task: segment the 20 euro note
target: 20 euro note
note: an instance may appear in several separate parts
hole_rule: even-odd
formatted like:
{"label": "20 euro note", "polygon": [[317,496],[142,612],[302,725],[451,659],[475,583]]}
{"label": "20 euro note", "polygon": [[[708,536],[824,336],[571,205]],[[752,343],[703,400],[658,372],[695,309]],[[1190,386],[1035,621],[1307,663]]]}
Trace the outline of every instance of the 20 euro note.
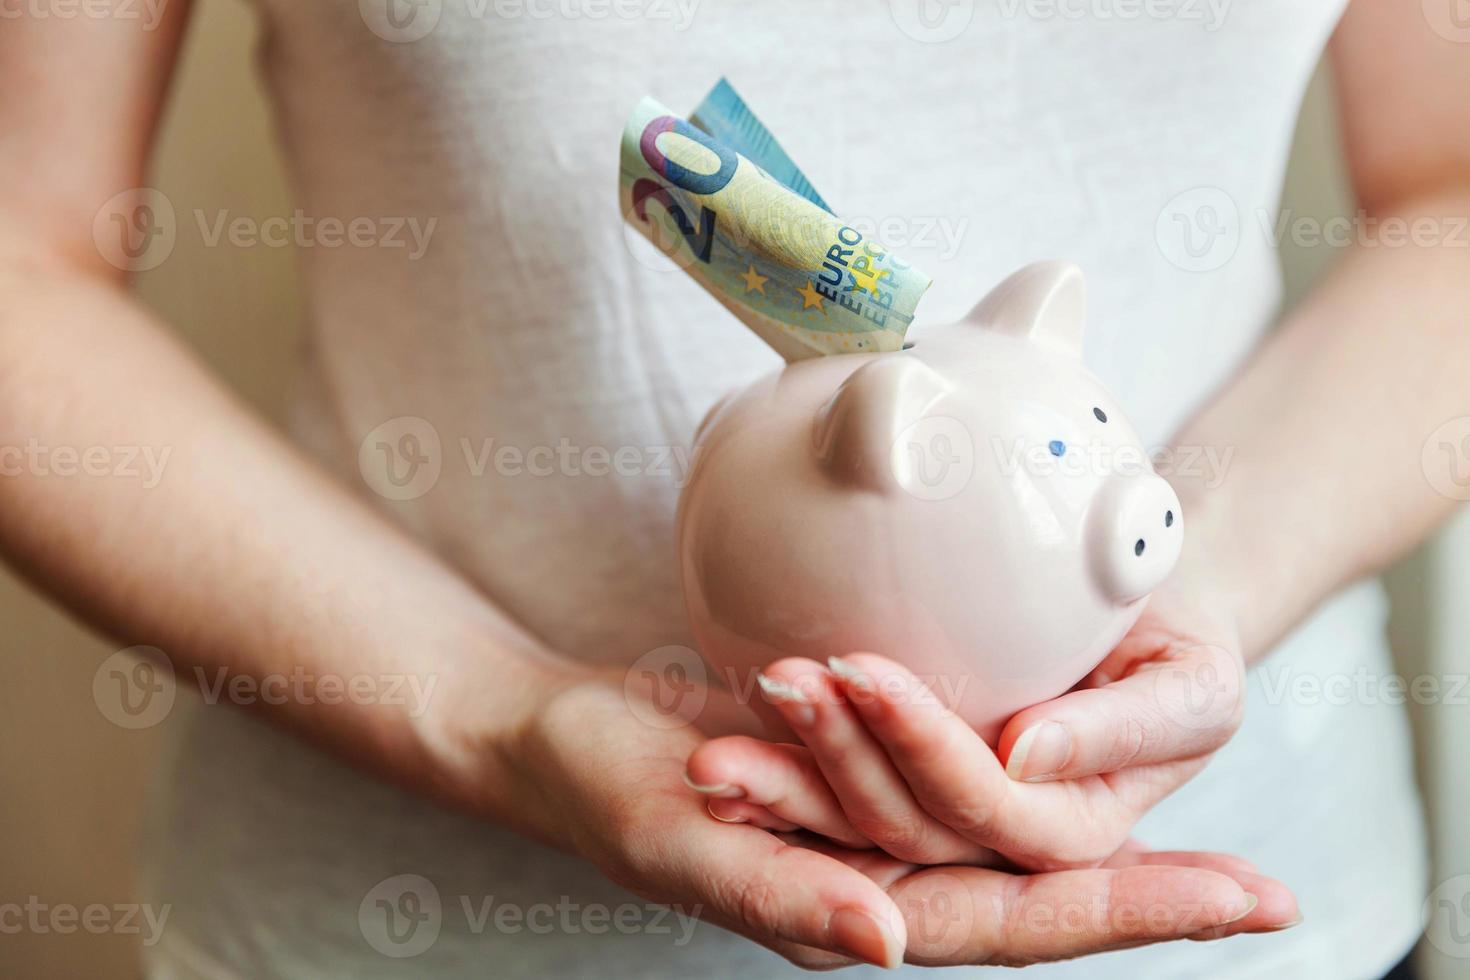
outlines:
{"label": "20 euro note", "polygon": [[794,191],[733,149],[651,99],[641,101],[625,128],[621,150],[620,200],[625,218],[788,361],[829,354],[899,350],[919,300],[932,281],[870,238]]}

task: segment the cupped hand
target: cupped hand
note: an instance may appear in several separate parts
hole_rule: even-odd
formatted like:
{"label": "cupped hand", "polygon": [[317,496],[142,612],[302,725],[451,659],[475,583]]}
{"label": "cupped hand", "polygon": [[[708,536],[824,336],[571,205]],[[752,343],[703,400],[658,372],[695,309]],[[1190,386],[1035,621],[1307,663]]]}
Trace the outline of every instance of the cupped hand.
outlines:
{"label": "cupped hand", "polygon": [[[709,741],[694,725],[668,723],[620,683],[598,678],[569,686],[547,700],[511,750],[516,771],[548,822],[542,834],[585,856],[618,883],[653,901],[670,904],[748,937],[807,967],[830,967],[860,961],[892,966],[904,958],[925,963],[1023,963],[1177,938],[1205,938],[1278,927],[1295,916],[1294,902],[1284,888],[1230,858],[1205,854],[1149,854],[1128,847],[1097,869],[1022,876],[978,867],[918,868],[850,836],[851,847],[788,832],[797,824],[761,808],[732,823],[710,818],[710,794],[688,786],[684,762]],[[701,722],[719,731],[730,728],[709,719],[737,717],[710,691]]]}
{"label": "cupped hand", "polygon": [[778,661],[761,674],[761,690],[802,744],[796,747],[738,735],[700,745],[689,760],[689,776],[695,785],[723,787],[711,809],[719,816],[788,822],[844,843],[871,842],[897,858],[917,864],[1015,865],[1031,871],[1094,867],[1119,850],[1142,815],[1199,771],[1240,725],[1243,661],[1228,622],[1175,590],[1156,593],[1138,623],[1096,670],[1069,693],[1016,714],[1002,730],[995,752],[908,669],[875,654],[854,654],[822,664],[800,658]]}

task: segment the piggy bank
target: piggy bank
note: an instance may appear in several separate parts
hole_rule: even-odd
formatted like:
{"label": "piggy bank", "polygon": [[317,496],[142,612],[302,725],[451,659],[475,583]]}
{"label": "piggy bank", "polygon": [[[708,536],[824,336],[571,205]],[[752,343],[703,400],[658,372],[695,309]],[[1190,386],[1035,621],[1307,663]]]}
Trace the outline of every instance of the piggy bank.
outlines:
{"label": "piggy bank", "polygon": [[693,467],[679,503],[678,538],[682,581],[693,634],[716,674],[748,689],[753,672],[784,656],[825,659],[859,651],[880,653],[909,667],[991,743],[1014,712],[1065,692],[1093,669],[1135,622],[1150,592],[1168,577],[1182,549],[1182,513],[1174,490],[1156,472],[1122,410],[1080,361],[1085,301],[1082,273],[1069,263],[1037,263],[1005,279],[959,323],[926,330],[902,351],[829,356],[795,362],[718,403],[698,429]]}

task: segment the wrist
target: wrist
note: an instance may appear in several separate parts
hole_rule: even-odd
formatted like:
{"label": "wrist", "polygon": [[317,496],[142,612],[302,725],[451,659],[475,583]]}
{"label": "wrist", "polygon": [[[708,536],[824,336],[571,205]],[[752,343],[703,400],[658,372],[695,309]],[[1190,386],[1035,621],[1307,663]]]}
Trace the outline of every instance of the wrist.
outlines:
{"label": "wrist", "polygon": [[1215,623],[1239,644],[1248,662],[1258,654],[1248,643],[1249,624],[1259,618],[1253,607],[1255,600],[1253,581],[1247,571],[1240,548],[1248,544],[1239,533],[1233,533],[1228,499],[1223,487],[1210,488],[1171,479],[1180,500],[1184,527],[1183,546],[1179,561],[1164,590],[1185,597],[1189,603]]}
{"label": "wrist", "polygon": [[422,776],[424,790],[452,806],[554,844],[561,844],[549,830],[557,825],[553,803],[541,794],[524,754],[529,735],[543,711],[564,692],[600,678],[599,669],[573,662],[518,638],[509,643],[481,636],[449,653],[440,664],[440,694],[416,724],[416,736],[426,763]]}

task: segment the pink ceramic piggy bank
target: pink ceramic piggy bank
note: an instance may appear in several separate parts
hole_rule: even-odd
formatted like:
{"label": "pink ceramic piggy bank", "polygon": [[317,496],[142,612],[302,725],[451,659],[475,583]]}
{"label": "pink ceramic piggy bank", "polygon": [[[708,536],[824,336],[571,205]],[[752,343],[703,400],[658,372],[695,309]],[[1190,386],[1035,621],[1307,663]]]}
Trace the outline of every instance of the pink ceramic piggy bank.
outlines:
{"label": "pink ceramic piggy bank", "polygon": [[1039,262],[1004,280],[959,324],[925,331],[903,352],[832,356],[800,361],[721,402],[700,427],[695,465],[681,500],[678,537],[684,590],[696,640],[717,674],[747,684],[753,672],[785,655],[825,659],[858,651],[879,653],[907,665],[989,740],[1014,712],[1065,692],[1099,663],[1139,616],[1146,598],[1171,572],[1183,543],[1180,504],[1170,484],[1155,474],[1133,428],[1080,359],[1085,291],[1076,266]]}

